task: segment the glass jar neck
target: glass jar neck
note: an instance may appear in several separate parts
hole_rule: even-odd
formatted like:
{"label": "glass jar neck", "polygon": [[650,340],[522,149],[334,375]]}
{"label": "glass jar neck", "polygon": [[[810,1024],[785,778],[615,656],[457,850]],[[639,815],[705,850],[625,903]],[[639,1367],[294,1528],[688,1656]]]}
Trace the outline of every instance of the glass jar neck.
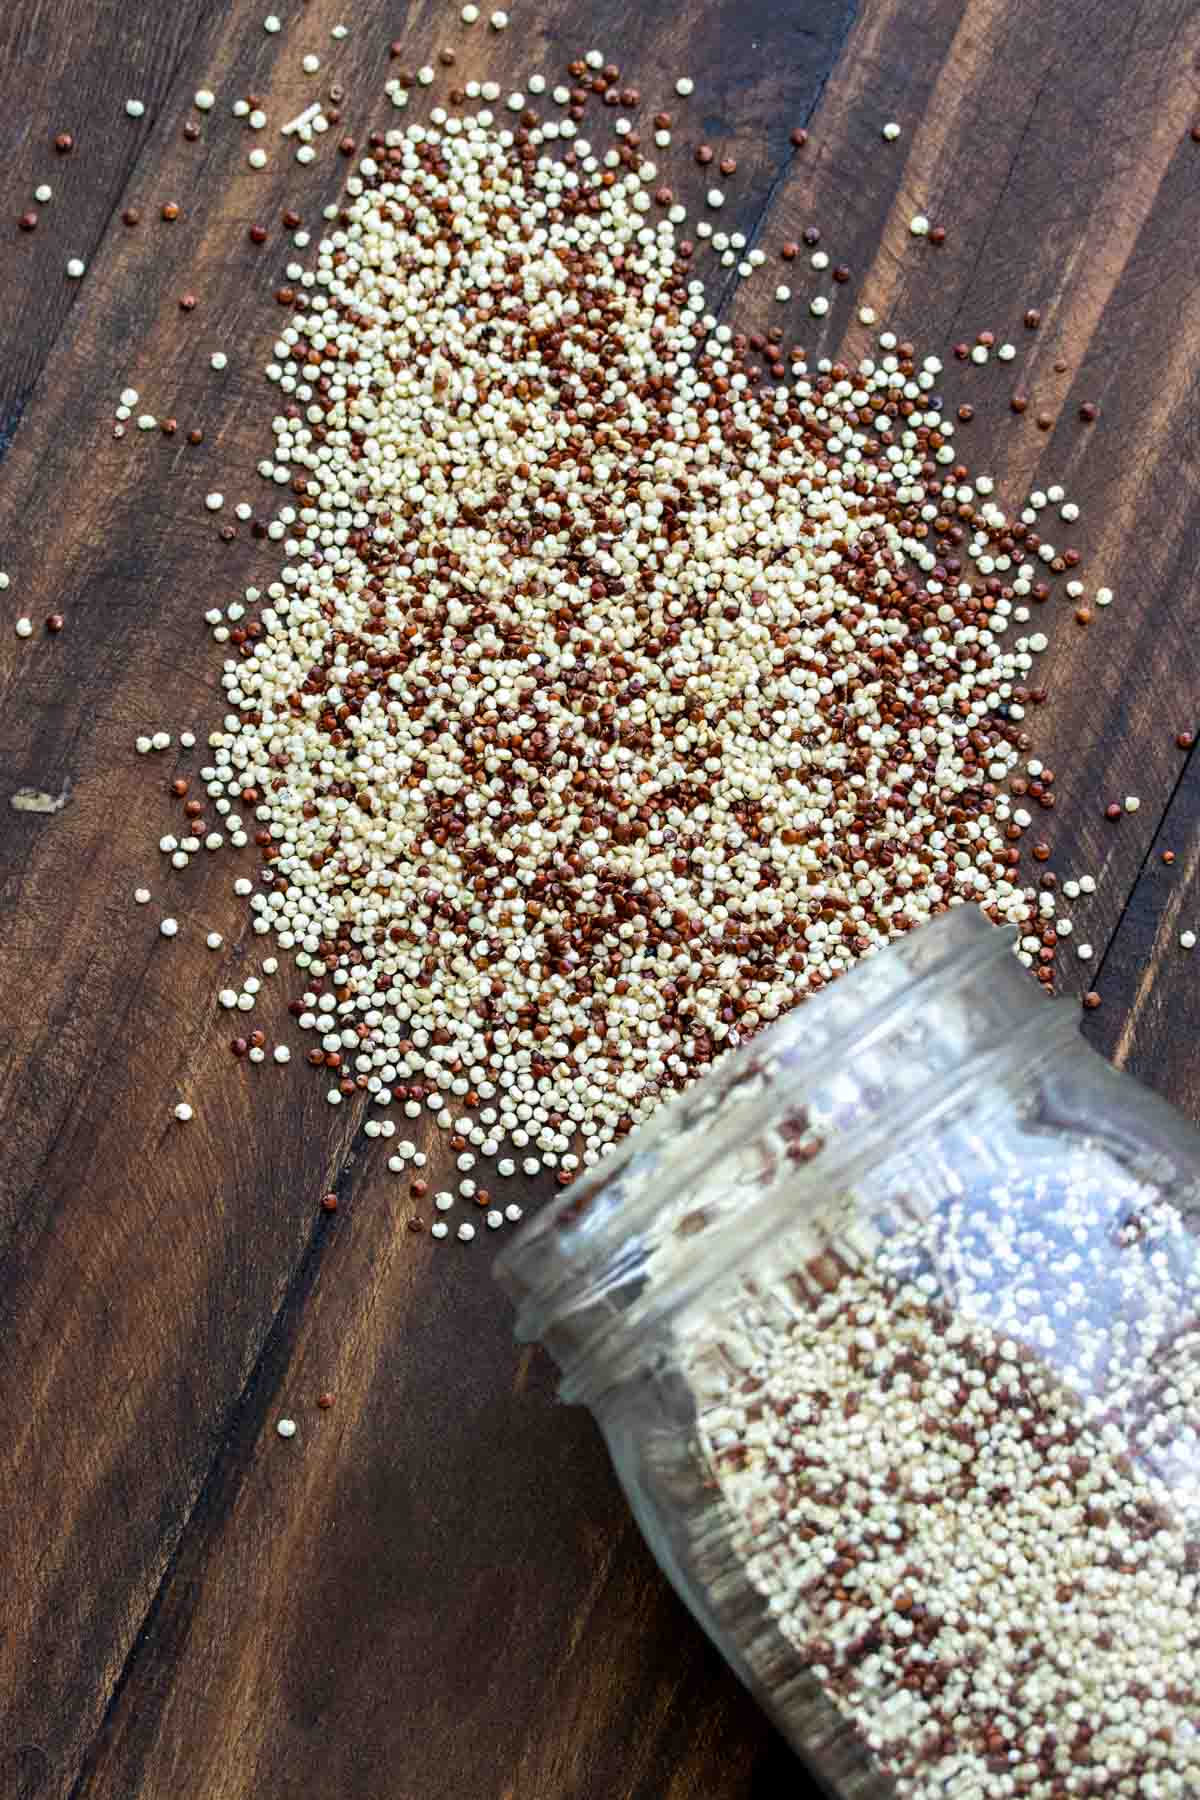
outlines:
{"label": "glass jar neck", "polygon": [[592,1399],[651,1330],[746,1260],[774,1233],[797,1230],[872,1165],[975,1092],[999,1081],[1020,1082],[1077,1038],[1075,1008],[1048,1000],[1011,953],[1012,930],[993,928],[978,907],[958,906],[863,962],[721,1062],[634,1133],[532,1223],[497,1265],[497,1276],[518,1306],[518,1336],[543,1341],[563,1368],[563,1398]]}

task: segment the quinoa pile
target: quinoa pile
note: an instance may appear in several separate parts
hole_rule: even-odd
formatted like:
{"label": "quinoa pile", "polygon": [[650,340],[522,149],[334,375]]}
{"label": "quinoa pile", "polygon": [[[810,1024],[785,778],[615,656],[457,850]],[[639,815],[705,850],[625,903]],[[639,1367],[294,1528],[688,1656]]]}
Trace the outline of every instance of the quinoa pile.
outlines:
{"label": "quinoa pile", "polygon": [[202,777],[218,808],[249,806],[263,863],[254,927],[294,954],[311,985],[295,1006],[336,1104],[360,1091],[453,1127],[461,1171],[506,1145],[564,1180],[736,1043],[890,939],[959,900],[1035,930],[1023,954],[1050,980],[1044,923],[1016,871],[1019,827],[999,786],[1029,746],[1021,725],[1038,638],[1019,635],[1025,600],[1058,551],[1000,510],[957,458],[936,386],[941,364],[885,334],[877,359],[812,367],[765,339],[766,364],[710,314],[669,215],[652,222],[644,169],[536,127],[517,140],[483,111],[383,134],[350,182],[339,220],[294,290],[269,374],[284,396],[264,474],[292,492],[271,533],[285,538],[282,575],[220,621],[229,712]]}

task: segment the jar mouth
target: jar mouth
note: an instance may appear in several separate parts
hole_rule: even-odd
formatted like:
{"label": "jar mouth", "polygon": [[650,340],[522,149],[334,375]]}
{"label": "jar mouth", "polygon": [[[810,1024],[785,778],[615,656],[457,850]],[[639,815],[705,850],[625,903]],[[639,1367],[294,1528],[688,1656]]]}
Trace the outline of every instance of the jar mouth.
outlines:
{"label": "jar mouth", "polygon": [[852,1167],[934,1115],[940,1098],[956,1104],[966,1085],[1019,1052],[1026,1063],[1043,1046],[1052,1053],[1077,1030],[1076,1014],[1047,1021],[1045,999],[1011,955],[1014,928],[994,928],[977,907],[963,904],[873,956],[728,1055],[631,1135],[528,1227],[498,1261],[495,1275],[518,1306],[517,1337],[545,1340],[564,1368],[563,1398],[582,1396],[581,1361],[589,1364],[610,1329],[640,1330],[682,1305],[729,1264],[733,1231],[738,1259],[777,1227],[778,1196],[750,1199],[706,1231],[684,1275],[661,1282],[655,1296],[633,1294],[649,1268],[654,1232],[666,1199],[696,1189],[705,1175],[759,1134],[781,1107],[780,1075],[801,1113],[806,1090],[835,1067],[862,1068],[893,1042],[897,1046],[927,1010],[932,996],[984,978],[1011,1015],[1001,1036],[965,1045],[953,1064],[953,1079],[896,1101],[884,1087],[861,1121],[790,1174],[789,1205],[846,1178]]}

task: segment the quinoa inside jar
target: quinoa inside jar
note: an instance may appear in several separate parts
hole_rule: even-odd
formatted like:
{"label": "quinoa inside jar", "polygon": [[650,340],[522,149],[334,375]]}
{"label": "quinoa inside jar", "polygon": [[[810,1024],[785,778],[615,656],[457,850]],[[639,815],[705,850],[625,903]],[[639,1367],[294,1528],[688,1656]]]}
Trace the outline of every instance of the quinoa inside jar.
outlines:
{"label": "quinoa inside jar", "polygon": [[724,1062],[577,1185],[508,1252],[500,1276],[521,1306],[521,1334],[542,1337],[564,1368],[563,1394],[593,1407],[643,1530],[683,1597],[816,1774],[852,1799],[1200,1795],[1200,1138],[1177,1113],[1091,1052],[1077,1036],[1074,1009],[1044,1000],[977,909],[962,907],[878,955]]}

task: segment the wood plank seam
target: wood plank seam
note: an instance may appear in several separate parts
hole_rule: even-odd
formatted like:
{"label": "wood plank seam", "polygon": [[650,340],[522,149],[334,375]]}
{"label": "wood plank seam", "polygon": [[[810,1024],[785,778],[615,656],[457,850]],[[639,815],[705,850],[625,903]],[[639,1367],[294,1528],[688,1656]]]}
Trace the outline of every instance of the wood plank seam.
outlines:
{"label": "wood plank seam", "polygon": [[[291,1335],[299,1328],[303,1305],[315,1287],[329,1228],[319,1212],[307,1243],[268,1328],[248,1378],[228,1410],[216,1450],[179,1527],[158,1582],[108,1696],[99,1724],[84,1752],[67,1800],[83,1800],[95,1761],[124,1690],[135,1673],[140,1654],[150,1640],[155,1620],[170,1588],[191,1531],[202,1527],[213,1506],[215,1494],[227,1465],[226,1448],[253,1414],[258,1432],[278,1392],[278,1371],[286,1366],[291,1352]],[[232,1504],[249,1471],[229,1463],[233,1489],[225,1504]],[[353,1149],[346,1156],[346,1171],[354,1160]]]}
{"label": "wood plank seam", "polygon": [[1095,984],[1098,988],[1106,964],[1127,914],[1135,899],[1138,887],[1151,863],[1158,846],[1158,835],[1165,823],[1174,802],[1187,777],[1195,750],[1187,753],[1158,819],[1152,836],[1131,883],[1117,919],[1111,931],[1095,970]]}
{"label": "wood plank seam", "polygon": [[[799,123],[805,130],[811,125],[830,80],[839,67],[857,18],[859,0],[848,0],[826,71],[818,83]],[[758,244],[763,229],[772,212],[777,195],[794,172],[795,154],[783,160],[768,184],[762,203],[746,236],[747,242],[738,259],[743,260]],[[712,310],[717,320],[723,320],[738,295],[741,279],[735,266],[730,273]]]}

